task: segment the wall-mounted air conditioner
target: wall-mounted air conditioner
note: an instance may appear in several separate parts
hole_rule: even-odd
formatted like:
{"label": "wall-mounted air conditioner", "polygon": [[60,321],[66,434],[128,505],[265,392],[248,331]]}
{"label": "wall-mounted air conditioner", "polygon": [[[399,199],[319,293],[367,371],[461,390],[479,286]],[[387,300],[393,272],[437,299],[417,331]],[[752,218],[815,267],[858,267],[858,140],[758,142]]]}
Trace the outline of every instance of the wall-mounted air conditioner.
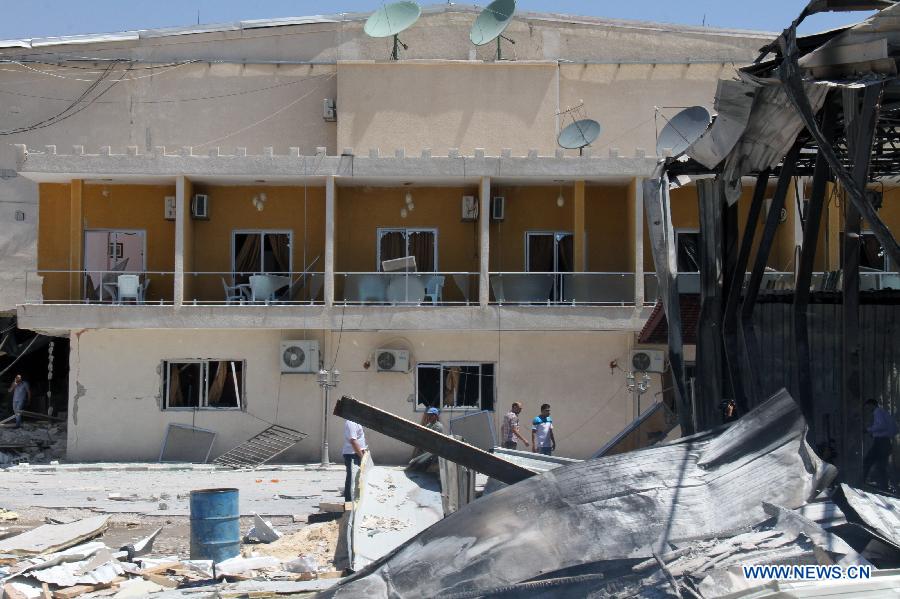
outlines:
{"label": "wall-mounted air conditioner", "polygon": [[175,196],[166,196],[164,200],[164,220],[176,220],[176,200]]}
{"label": "wall-mounted air conditioner", "polygon": [[630,360],[633,371],[640,372],[647,372],[662,373],[665,369],[665,352],[661,350],[650,350],[640,349],[631,351]]}
{"label": "wall-mounted air conditioner", "polygon": [[378,349],[376,352],[376,360],[377,370],[383,372],[409,372],[409,351],[405,350],[383,349]]}
{"label": "wall-mounted air conditioner", "polygon": [[505,218],[505,197],[501,196],[495,196],[492,200],[492,205],[491,216],[492,220],[497,221],[503,221]]}
{"label": "wall-mounted air conditioner", "polygon": [[313,373],[318,372],[319,366],[319,342],[316,340],[298,340],[294,341],[282,341],[280,358],[281,370],[282,373]]}
{"label": "wall-mounted air conditioner", "polygon": [[209,219],[209,199],[207,194],[195,194],[192,199],[191,208],[191,214],[193,219]]}
{"label": "wall-mounted air conditioner", "polygon": [[462,197],[461,212],[461,221],[475,221],[478,217],[478,206],[477,197],[468,195]]}

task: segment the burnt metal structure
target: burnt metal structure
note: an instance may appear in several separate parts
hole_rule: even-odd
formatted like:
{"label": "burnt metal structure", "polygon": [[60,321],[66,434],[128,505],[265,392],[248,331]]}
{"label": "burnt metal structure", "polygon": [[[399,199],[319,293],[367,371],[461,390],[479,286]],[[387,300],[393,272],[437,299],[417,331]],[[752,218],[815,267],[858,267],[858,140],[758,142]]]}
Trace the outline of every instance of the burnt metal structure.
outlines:
{"label": "burnt metal structure", "polygon": [[[867,196],[867,186],[879,181],[895,183],[900,175],[900,50],[900,4],[885,0],[813,0],[779,37],[763,49],[755,63],[738,71],[738,80],[720,82],[716,97],[717,116],[706,132],[679,155],[663,160],[653,178],[644,183],[644,200],[662,302],[668,322],[669,347],[677,406],[683,431],[688,434],[718,424],[717,406],[724,397],[733,397],[742,414],[762,402],[769,385],[755,322],[761,287],[783,208],[794,177],[811,177],[811,195],[801,218],[803,235],[795,266],[795,292],[789,296],[790,320],[781,335],[792,340],[791,356],[782,365],[794,371],[777,375],[792,381],[800,407],[810,424],[810,439],[833,444],[842,478],[853,485],[862,483],[863,417],[863,372],[872,365],[862,363],[864,339],[860,327],[860,228],[864,220],[893,264],[900,264],[900,245]],[[839,346],[840,402],[830,408],[838,422],[823,424],[816,417],[825,401],[814,393],[810,331],[812,273],[830,184],[840,188],[845,197],[839,320],[830,331]],[[675,281],[675,251],[668,183],[684,175],[701,178],[697,181],[700,221],[700,318],[697,337],[698,396],[692,407],[686,399],[679,294]],[[795,29],[808,16],[823,11],[880,10],[860,25],[798,39]],[[738,234],[737,207],[743,178],[755,177],[755,186],[743,235]],[[763,207],[771,178],[778,180],[765,217]],[[897,305],[896,293],[883,296],[885,304]]]}

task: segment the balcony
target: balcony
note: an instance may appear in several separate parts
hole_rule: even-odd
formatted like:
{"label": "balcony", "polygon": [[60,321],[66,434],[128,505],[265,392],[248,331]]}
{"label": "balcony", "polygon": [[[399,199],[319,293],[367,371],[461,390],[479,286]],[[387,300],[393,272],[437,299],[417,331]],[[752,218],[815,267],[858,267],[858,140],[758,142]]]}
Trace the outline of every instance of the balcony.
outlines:
{"label": "balcony", "polygon": [[461,306],[478,305],[479,273],[463,272],[335,272],[335,302],[346,305],[412,306]]}
{"label": "balcony", "polygon": [[257,306],[262,305],[322,305],[324,301],[323,291],[325,278],[323,272],[290,272],[278,273],[256,272],[186,272],[184,278],[184,304],[193,305]]}
{"label": "balcony", "polygon": [[596,306],[631,306],[635,304],[635,273],[615,272],[493,272],[490,273],[491,303],[499,305]]}

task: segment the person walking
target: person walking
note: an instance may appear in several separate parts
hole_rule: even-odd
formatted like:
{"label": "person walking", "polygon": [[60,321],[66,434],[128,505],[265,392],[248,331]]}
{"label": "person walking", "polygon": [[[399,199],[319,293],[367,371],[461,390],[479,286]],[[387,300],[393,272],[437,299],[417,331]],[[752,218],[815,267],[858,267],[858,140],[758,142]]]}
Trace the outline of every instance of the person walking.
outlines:
{"label": "person walking", "polygon": [[344,443],[342,450],[346,471],[344,491],[344,498],[347,502],[352,501],[353,465],[354,463],[359,466],[367,450],[367,444],[363,427],[357,423],[347,420],[344,429]]}
{"label": "person walking", "polygon": [[541,405],[541,412],[539,416],[535,417],[532,424],[532,451],[550,456],[556,448],[556,443],[553,431],[552,419],[550,415],[550,405],[546,403]]}
{"label": "person walking", "polygon": [[13,382],[9,388],[9,391],[12,395],[12,406],[15,417],[15,428],[21,428],[22,422],[22,417],[21,412],[30,400],[32,395],[29,383],[22,378],[21,374],[16,374]]}
{"label": "person walking", "polygon": [[898,426],[890,413],[880,406],[877,400],[872,398],[865,402],[866,407],[871,407],[872,423],[867,429],[874,441],[864,457],[863,468],[864,472],[863,481],[867,481],[870,470],[875,466],[876,472],[875,486],[888,491],[888,461],[892,451],[892,439],[898,432]]}
{"label": "person walking", "polygon": [[529,447],[529,442],[524,438],[520,432],[519,423],[519,415],[522,410],[522,404],[519,402],[513,402],[511,406],[511,410],[505,415],[501,427],[501,432],[502,446],[507,449],[517,450],[517,438],[524,443],[525,447]]}

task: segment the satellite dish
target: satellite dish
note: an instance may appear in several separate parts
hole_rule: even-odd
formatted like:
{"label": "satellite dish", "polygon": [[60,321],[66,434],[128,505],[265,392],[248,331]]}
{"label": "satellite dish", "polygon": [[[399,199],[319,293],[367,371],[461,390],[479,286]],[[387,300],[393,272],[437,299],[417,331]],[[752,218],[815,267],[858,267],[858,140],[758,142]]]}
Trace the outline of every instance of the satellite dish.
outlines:
{"label": "satellite dish", "polygon": [[662,156],[666,150],[671,150],[672,156],[676,156],[682,153],[695,141],[699,138],[708,127],[711,121],[711,113],[703,106],[694,106],[685,109],[676,114],[672,119],[666,119],[667,123],[658,136],[656,147],[657,155]]}
{"label": "satellite dish", "polygon": [[580,119],[573,122],[563,129],[560,133],[557,140],[559,146],[568,149],[577,149],[581,150],[592,143],[599,137],[601,130],[601,126],[597,121],[590,119]]}
{"label": "satellite dish", "polygon": [[494,0],[479,14],[472,26],[469,37],[472,43],[477,46],[485,45],[497,39],[497,59],[501,60],[501,39],[505,39],[515,45],[513,40],[502,35],[509,24],[515,11],[516,5],[515,0]]}
{"label": "satellite dish", "polygon": [[400,1],[384,5],[368,18],[364,26],[364,32],[369,36],[374,38],[393,37],[394,41],[391,59],[398,60],[398,47],[401,46],[405,49],[409,48],[399,40],[398,34],[413,25],[418,19],[422,10],[416,2],[408,1]]}

